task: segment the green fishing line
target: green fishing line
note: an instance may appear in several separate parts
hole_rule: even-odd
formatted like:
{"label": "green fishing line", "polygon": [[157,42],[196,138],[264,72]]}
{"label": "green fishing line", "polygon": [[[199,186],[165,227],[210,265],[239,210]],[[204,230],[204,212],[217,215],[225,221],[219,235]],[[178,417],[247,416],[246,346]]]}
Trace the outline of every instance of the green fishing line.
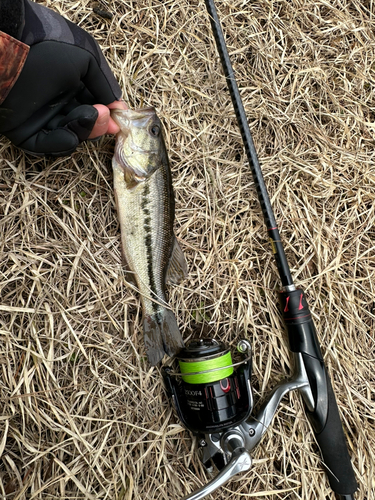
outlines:
{"label": "green fishing line", "polygon": [[200,384],[218,381],[232,375],[234,370],[233,370],[231,353],[228,352],[223,355],[213,359],[198,361],[186,362],[179,359],[179,363],[181,374],[186,374],[200,372],[208,370],[216,370],[208,373],[200,373],[192,375],[182,375],[182,381],[192,384]]}

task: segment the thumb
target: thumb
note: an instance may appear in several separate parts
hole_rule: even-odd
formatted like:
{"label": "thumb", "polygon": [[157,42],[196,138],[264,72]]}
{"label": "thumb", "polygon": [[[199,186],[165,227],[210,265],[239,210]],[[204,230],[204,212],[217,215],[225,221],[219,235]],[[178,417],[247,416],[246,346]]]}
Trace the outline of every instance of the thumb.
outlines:
{"label": "thumb", "polygon": [[95,104],[93,107],[97,110],[98,116],[90,134],[88,138],[91,139],[95,139],[107,133],[110,119],[110,111],[107,106],[100,104]]}

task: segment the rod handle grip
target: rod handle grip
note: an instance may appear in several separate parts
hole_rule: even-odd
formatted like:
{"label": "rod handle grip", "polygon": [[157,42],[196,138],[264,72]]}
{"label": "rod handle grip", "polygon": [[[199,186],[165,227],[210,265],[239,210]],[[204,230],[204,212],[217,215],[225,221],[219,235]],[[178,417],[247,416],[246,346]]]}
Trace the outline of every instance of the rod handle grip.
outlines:
{"label": "rod handle grip", "polygon": [[[350,458],[336,400],[328,373],[326,371],[326,380],[328,404],[326,423],[320,432],[314,432],[321,452],[331,488],[337,494],[344,497],[351,497],[357,489],[357,485],[352,464]],[[306,410],[307,416],[311,419],[310,412]]]}
{"label": "rod handle grip", "polygon": [[357,489],[357,485],[347,446],[336,400],[328,373],[325,367],[315,328],[307,302],[302,290],[297,289],[280,293],[280,301],[283,315],[289,338],[290,351],[301,354],[309,383],[313,402],[309,400],[305,393],[301,391],[305,404],[305,410],[311,424],[322,455],[331,488],[338,495],[351,497]]}

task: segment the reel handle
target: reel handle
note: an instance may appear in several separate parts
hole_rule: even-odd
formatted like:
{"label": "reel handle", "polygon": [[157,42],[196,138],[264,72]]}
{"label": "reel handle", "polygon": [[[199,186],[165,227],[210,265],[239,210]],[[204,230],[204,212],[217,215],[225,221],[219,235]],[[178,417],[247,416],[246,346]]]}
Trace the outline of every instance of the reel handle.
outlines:
{"label": "reel handle", "polygon": [[336,400],[328,373],[325,367],[316,332],[304,294],[302,290],[298,289],[291,291],[286,291],[279,293],[285,322],[288,333],[291,352],[300,353],[309,383],[313,401],[309,400],[306,396],[306,392],[300,391],[305,404],[305,410],[320,448],[331,488],[337,494],[346,500],[352,499],[354,493],[357,489],[357,485],[347,446]]}
{"label": "reel handle", "polygon": [[236,475],[247,471],[251,468],[252,460],[248,451],[243,448],[238,448],[233,451],[231,460],[229,462],[214,479],[201,488],[190,495],[184,497],[180,500],[199,500],[214,492],[223,485],[230,479]]}

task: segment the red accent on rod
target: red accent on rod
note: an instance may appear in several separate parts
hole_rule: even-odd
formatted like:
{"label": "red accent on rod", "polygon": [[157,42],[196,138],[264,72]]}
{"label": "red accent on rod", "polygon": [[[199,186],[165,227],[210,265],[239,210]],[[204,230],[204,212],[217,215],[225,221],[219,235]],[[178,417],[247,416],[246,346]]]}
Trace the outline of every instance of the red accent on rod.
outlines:
{"label": "red accent on rod", "polygon": [[300,296],[299,310],[305,309],[304,308],[304,306],[302,304],[303,296],[302,292]]}
{"label": "red accent on rod", "polygon": [[287,296],[286,301],[286,305],[284,309],[284,312],[288,312],[289,310],[288,305],[290,298],[290,296]]}

